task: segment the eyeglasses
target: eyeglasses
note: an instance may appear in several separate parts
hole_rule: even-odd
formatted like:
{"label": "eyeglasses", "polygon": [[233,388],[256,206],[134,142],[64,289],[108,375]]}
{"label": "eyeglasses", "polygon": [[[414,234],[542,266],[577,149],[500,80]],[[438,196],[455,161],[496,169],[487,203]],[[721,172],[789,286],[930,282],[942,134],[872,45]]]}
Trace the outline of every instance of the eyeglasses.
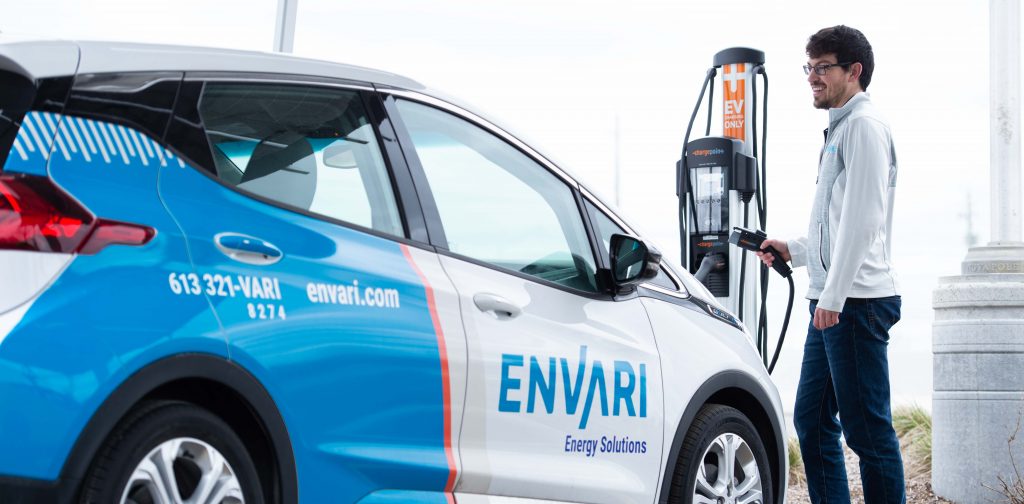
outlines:
{"label": "eyeglasses", "polygon": [[805,65],[802,67],[806,75],[810,75],[812,70],[819,76],[825,75],[830,68],[837,66],[844,67],[850,65],[855,62],[842,62],[844,63],[826,64],[820,64],[815,66]]}

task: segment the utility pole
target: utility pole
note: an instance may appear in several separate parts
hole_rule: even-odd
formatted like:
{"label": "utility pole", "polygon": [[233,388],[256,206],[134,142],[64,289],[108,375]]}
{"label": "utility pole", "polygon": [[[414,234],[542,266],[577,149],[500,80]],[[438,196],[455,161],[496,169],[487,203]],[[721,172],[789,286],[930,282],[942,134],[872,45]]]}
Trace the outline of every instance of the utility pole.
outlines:
{"label": "utility pole", "polygon": [[621,207],[620,199],[621,197],[621,190],[620,186],[621,182],[620,151],[620,119],[617,112],[614,119],[614,197],[616,207]]}
{"label": "utility pole", "polygon": [[977,236],[974,232],[973,227],[973,209],[972,200],[970,192],[966,192],[966,207],[964,212],[959,215],[964,218],[966,226],[965,237],[964,235],[965,245],[969,248],[974,247],[977,242]]}
{"label": "utility pole", "polygon": [[277,14],[275,27],[274,52],[290,53],[293,52],[297,7],[298,0],[278,0]]}

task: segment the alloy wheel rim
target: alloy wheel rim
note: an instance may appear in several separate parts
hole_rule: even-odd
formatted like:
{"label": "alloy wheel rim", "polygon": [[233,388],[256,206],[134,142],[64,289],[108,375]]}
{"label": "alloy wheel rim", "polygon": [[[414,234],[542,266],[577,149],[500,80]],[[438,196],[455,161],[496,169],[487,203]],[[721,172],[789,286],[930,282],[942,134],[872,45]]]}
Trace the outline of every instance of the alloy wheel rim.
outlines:
{"label": "alloy wheel rim", "polygon": [[206,442],[193,438],[182,437],[165,441],[152,450],[137,464],[122,492],[120,504],[244,504],[245,500],[237,475],[225,457],[216,449]]}
{"label": "alloy wheel rim", "polygon": [[701,458],[699,468],[696,472],[693,499],[693,504],[761,504],[763,500],[763,486],[754,453],[746,441],[736,433],[724,433],[715,438]]}

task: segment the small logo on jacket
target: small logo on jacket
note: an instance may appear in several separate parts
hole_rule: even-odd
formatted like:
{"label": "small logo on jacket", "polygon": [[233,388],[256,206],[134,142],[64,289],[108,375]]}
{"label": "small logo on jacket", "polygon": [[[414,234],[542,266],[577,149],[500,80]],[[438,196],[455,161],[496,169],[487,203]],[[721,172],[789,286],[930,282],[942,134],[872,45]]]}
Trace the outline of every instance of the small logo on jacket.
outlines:
{"label": "small logo on jacket", "polygon": [[824,152],[827,154],[836,154],[838,149],[839,148],[835,145],[829,145],[825,147]]}

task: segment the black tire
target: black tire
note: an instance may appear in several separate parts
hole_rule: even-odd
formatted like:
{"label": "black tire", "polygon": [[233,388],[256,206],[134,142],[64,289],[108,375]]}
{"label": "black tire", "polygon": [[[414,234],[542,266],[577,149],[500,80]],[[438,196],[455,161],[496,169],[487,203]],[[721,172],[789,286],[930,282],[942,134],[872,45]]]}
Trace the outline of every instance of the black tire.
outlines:
{"label": "black tire", "polygon": [[[149,401],[139,405],[123,419],[105,441],[84,480],[80,502],[84,504],[101,504],[120,503],[129,478],[145,457],[164,442],[179,438],[191,438],[207,444],[223,455],[238,481],[246,504],[263,504],[264,500],[254,463],[241,440],[224,421],[209,411],[190,403],[175,401]],[[190,468],[186,457],[182,457],[183,462],[174,464],[174,471],[178,478],[179,493],[190,493],[195,479],[195,468]]]}
{"label": "black tire", "polygon": [[696,416],[683,442],[673,476],[670,497],[671,504],[693,504],[698,471],[707,460],[705,456],[714,441],[724,434],[733,434],[738,436],[746,443],[756,464],[762,489],[761,504],[774,504],[773,478],[764,446],[756,429],[747,417],[737,409],[723,405],[709,404],[702,407]]}

